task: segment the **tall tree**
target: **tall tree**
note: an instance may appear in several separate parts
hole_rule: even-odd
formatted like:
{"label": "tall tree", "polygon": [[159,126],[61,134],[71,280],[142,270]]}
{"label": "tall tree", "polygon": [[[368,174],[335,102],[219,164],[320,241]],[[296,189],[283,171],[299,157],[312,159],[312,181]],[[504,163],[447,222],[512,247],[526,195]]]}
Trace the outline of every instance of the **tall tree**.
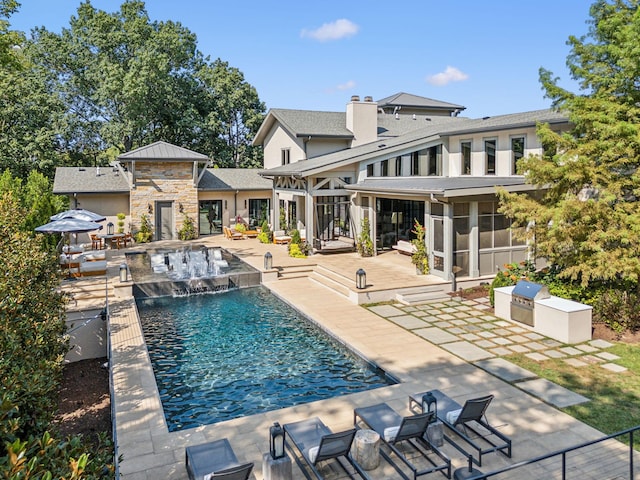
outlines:
{"label": "tall tree", "polygon": [[573,79],[579,82],[581,93],[573,93],[560,87],[552,72],[540,69],[541,84],[554,107],[568,114],[573,126],[572,132],[561,135],[555,132],[547,125],[540,126],[537,131],[545,146],[544,156],[526,158],[521,166],[528,182],[545,188],[539,198],[500,192],[503,213],[515,219],[517,226],[529,227],[528,234],[535,245],[537,255],[560,267],[562,275],[585,285],[595,281],[614,282],[622,280],[638,282],[640,271],[640,53],[638,46],[640,35],[639,0],[598,0],[591,7],[588,34],[580,38],[572,36],[568,40],[571,50],[567,63]]}

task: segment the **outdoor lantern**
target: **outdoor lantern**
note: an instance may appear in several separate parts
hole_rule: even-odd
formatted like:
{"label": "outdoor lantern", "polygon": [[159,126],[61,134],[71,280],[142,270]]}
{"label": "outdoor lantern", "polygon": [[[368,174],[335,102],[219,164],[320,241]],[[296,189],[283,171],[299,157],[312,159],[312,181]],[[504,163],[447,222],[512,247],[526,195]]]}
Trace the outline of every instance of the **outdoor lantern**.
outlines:
{"label": "outdoor lantern", "polygon": [[271,426],[269,431],[270,437],[270,454],[273,459],[277,459],[281,458],[285,456],[284,449],[284,431],[278,422],[275,422],[273,426]]}
{"label": "outdoor lantern", "polygon": [[120,265],[119,270],[119,276],[120,282],[126,282],[128,279],[128,271],[127,264],[124,264],[124,263]]}
{"label": "outdoor lantern", "polygon": [[114,224],[111,222],[110,221],[107,225],[107,234],[109,235],[113,235],[114,233]]}
{"label": "outdoor lantern", "polygon": [[433,421],[435,422],[437,419],[437,400],[431,391],[427,391],[422,397],[422,409],[423,413],[434,411]]}
{"label": "outdoor lantern", "polygon": [[264,256],[264,269],[266,270],[270,270],[272,269],[273,261],[272,255],[270,252],[266,252]]}
{"label": "outdoor lantern", "polygon": [[362,289],[366,288],[366,272],[361,268],[357,270],[356,275],[356,286],[358,289]]}

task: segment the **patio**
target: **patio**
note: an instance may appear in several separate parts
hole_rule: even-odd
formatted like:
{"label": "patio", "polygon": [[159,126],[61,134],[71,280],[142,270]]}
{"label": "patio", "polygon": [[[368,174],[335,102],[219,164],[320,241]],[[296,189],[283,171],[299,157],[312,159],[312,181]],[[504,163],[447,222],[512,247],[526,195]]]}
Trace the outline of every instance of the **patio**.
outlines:
{"label": "patio", "polygon": [[[481,358],[465,358],[464,349],[453,351],[450,347],[461,339],[442,341],[434,328],[446,333],[448,326],[425,323],[436,313],[455,317],[452,311],[441,310],[461,308],[467,321],[477,319],[479,323],[499,322],[487,310],[486,302],[459,302],[447,298],[433,301],[418,308],[401,306],[394,313],[380,308],[397,308],[390,305],[366,309],[353,303],[345,296],[313,279],[313,271],[324,268],[351,281],[355,291],[355,270],[363,267],[367,273],[367,290],[371,293],[384,289],[437,284],[430,276],[417,276],[409,258],[392,252],[373,258],[360,258],[356,254],[318,255],[305,259],[288,258],[285,245],[261,245],[257,240],[232,241],[219,237],[211,237],[197,242],[222,246],[262,271],[265,251],[272,253],[274,268],[282,274],[281,279],[268,282],[266,286],[361,354],[401,380],[398,385],[173,433],[167,431],[152,371],[145,348],[133,300],[129,298],[110,298],[113,393],[117,454],[124,457],[119,469],[123,479],[187,478],[184,462],[185,447],[228,437],[240,461],[255,461],[254,477],[262,480],[262,455],[268,451],[268,431],[273,422],[287,423],[317,416],[334,431],[351,428],[354,408],[385,402],[397,411],[408,413],[409,394],[430,389],[439,389],[458,401],[490,393],[496,397],[489,411],[490,421],[513,440],[513,458],[488,454],[481,469],[486,472],[559,449],[601,437],[601,433],[552,407],[545,395],[554,393],[553,385],[538,386],[533,396],[518,386],[518,372],[488,356]],[[389,464],[381,462],[380,467],[369,473],[372,479],[396,478],[397,474]],[[111,285],[115,284],[117,266],[123,259],[123,251],[112,251],[109,256]],[[455,468],[466,465],[465,460],[456,452],[445,449]],[[589,464],[582,473],[596,475],[596,466]],[[300,473],[294,463],[294,478],[300,478]],[[606,349],[606,345],[596,344],[594,350]],[[614,444],[608,454],[619,452]],[[530,343],[542,340],[529,338]],[[482,368],[470,362],[480,362]],[[102,279],[102,293],[106,285]]]}

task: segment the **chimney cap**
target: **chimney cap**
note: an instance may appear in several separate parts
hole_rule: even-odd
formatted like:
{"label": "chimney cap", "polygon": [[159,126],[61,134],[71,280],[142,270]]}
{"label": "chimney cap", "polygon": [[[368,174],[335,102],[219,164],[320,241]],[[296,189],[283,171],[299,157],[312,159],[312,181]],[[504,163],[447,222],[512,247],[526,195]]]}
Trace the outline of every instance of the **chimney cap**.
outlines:
{"label": "chimney cap", "polygon": [[351,101],[353,102],[360,101],[360,99],[359,95],[352,95],[351,97]]}
{"label": "chimney cap", "polygon": [[365,96],[364,99],[365,102],[372,102],[373,100],[372,96]]}

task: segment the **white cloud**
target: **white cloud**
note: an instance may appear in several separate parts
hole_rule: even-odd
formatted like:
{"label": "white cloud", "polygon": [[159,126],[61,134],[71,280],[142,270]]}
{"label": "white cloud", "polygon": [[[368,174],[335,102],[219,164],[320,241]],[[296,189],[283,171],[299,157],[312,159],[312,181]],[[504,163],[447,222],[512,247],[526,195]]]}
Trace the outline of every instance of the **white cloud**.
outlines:
{"label": "white cloud", "polygon": [[350,80],[342,84],[340,84],[336,86],[336,89],[341,91],[353,89],[356,85],[356,82],[352,80]]}
{"label": "white cloud", "polygon": [[452,82],[457,82],[466,80],[470,77],[458,69],[448,65],[444,71],[427,77],[426,81],[430,84],[437,86],[443,86],[448,84]]}
{"label": "white cloud", "polygon": [[301,37],[311,38],[322,42],[341,39],[350,37],[356,34],[359,30],[359,26],[347,19],[340,19],[333,22],[324,24],[320,27],[313,30],[303,29],[301,32]]}

